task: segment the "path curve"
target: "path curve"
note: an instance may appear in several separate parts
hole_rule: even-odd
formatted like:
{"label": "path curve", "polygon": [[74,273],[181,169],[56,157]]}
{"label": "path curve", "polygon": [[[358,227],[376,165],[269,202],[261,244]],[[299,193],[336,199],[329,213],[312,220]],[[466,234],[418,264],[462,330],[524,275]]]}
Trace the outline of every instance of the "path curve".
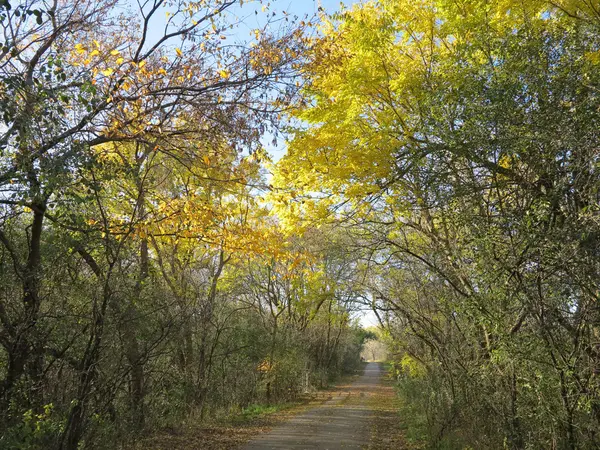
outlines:
{"label": "path curve", "polygon": [[332,394],[332,398],[322,405],[307,411],[296,416],[287,422],[275,428],[270,432],[255,438],[246,445],[242,450],[297,449],[312,449],[325,450],[348,449],[359,449],[368,444],[370,437],[370,421],[373,411],[369,405],[368,399],[376,394],[383,372],[381,365],[377,363],[368,363],[364,370],[364,374],[350,386]]}

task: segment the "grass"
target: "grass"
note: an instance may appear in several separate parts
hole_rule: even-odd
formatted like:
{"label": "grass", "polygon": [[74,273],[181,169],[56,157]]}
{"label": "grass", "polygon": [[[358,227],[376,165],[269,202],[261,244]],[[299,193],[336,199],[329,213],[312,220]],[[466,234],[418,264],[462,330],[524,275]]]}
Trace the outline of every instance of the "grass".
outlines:
{"label": "grass", "polygon": [[254,421],[263,417],[278,413],[284,411],[302,406],[305,402],[296,401],[298,402],[289,402],[272,405],[268,405],[254,404],[242,409],[241,413],[230,416],[229,420],[233,423],[240,424]]}

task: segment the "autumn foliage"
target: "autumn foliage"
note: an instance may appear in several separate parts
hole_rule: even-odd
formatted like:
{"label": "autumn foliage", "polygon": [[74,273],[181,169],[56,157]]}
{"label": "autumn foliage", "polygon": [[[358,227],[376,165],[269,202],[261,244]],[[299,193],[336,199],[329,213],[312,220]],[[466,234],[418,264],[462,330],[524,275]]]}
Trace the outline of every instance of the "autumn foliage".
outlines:
{"label": "autumn foliage", "polygon": [[[600,8],[591,0],[386,0],[358,2],[329,15],[321,9],[316,17],[298,17],[269,2],[213,0],[73,0],[0,0],[0,448],[30,449],[116,448],[163,430],[177,430],[210,419],[229,417],[255,405],[289,401],[358,366],[364,340],[377,336],[377,347],[385,345],[403,409],[400,417],[407,441],[436,448],[597,448],[600,444],[599,180]],[[356,324],[358,308],[370,308],[382,327],[367,333]],[[272,138],[285,139],[286,155],[274,163],[265,147]]]}
{"label": "autumn foliage", "polygon": [[287,154],[277,166],[274,197],[280,216],[290,229],[337,222],[354,240],[354,251],[361,252],[365,271],[363,286],[387,330],[406,406],[407,431],[415,440],[446,448],[597,448],[600,413],[598,274],[598,85],[599,17],[597,3],[583,0],[545,1],[384,0],[361,3],[321,22],[321,33],[301,70],[307,82],[292,114],[297,122]]}

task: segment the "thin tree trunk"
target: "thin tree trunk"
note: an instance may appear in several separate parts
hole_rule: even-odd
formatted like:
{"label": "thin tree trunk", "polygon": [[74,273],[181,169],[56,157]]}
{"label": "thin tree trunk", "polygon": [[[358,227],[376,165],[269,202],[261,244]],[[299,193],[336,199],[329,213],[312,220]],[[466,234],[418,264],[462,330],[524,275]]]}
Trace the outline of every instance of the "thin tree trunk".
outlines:
{"label": "thin tree trunk", "polygon": [[41,281],[41,244],[46,201],[39,200],[33,208],[33,217],[30,229],[31,233],[27,261],[21,273],[23,294],[24,320],[19,326],[15,327],[15,336],[11,347],[8,352],[8,365],[2,389],[2,397],[1,408],[4,413],[8,412],[12,398],[14,386],[24,374],[29,363],[31,377],[35,382],[32,398],[35,408],[39,407],[34,399],[41,396],[41,380],[42,365],[39,359],[30,364],[32,355],[37,354],[41,357],[39,346],[35,338],[35,334],[40,305],[40,297],[39,293]]}
{"label": "thin tree trunk", "polygon": [[[85,429],[88,405],[93,387],[93,382],[97,375],[96,369],[99,358],[103,336],[106,312],[112,294],[109,288],[109,283],[112,266],[108,271],[105,279],[99,267],[88,253],[84,257],[98,278],[104,278],[102,303],[99,308],[94,304],[94,319],[87,345],[81,364],[77,396],[70,411],[59,447],[62,450],[77,450]],[[84,251],[80,248],[80,253]]]}

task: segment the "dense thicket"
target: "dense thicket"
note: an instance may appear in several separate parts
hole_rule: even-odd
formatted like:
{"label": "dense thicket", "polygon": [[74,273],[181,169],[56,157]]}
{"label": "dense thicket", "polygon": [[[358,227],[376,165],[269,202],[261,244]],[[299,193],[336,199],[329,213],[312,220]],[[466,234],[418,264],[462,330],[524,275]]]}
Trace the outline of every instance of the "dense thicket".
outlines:
{"label": "dense thicket", "polygon": [[403,393],[414,412],[405,415],[432,444],[458,448],[597,448],[600,444],[600,407],[599,204],[600,17],[597,3],[583,0],[527,1],[384,0],[360,5],[323,24],[323,36],[304,70],[308,83],[294,116],[303,122],[278,170],[280,191],[281,215],[304,224],[317,220],[340,220],[354,239],[356,252],[363,252],[365,271],[364,286],[388,330]]}
{"label": "dense thicket", "polygon": [[110,448],[141,431],[177,425],[186,420],[234,412],[253,403],[286,400],[357,364],[362,336],[349,317],[353,298],[352,265],[332,231],[315,232],[311,237],[291,239],[283,235],[258,197],[263,186],[261,132],[295,94],[294,71],[306,42],[298,25],[291,24],[274,36],[267,26],[254,32],[253,43],[239,44],[233,30],[242,2],[224,0],[121,2],[116,0],[0,1],[0,395],[0,448]]}

